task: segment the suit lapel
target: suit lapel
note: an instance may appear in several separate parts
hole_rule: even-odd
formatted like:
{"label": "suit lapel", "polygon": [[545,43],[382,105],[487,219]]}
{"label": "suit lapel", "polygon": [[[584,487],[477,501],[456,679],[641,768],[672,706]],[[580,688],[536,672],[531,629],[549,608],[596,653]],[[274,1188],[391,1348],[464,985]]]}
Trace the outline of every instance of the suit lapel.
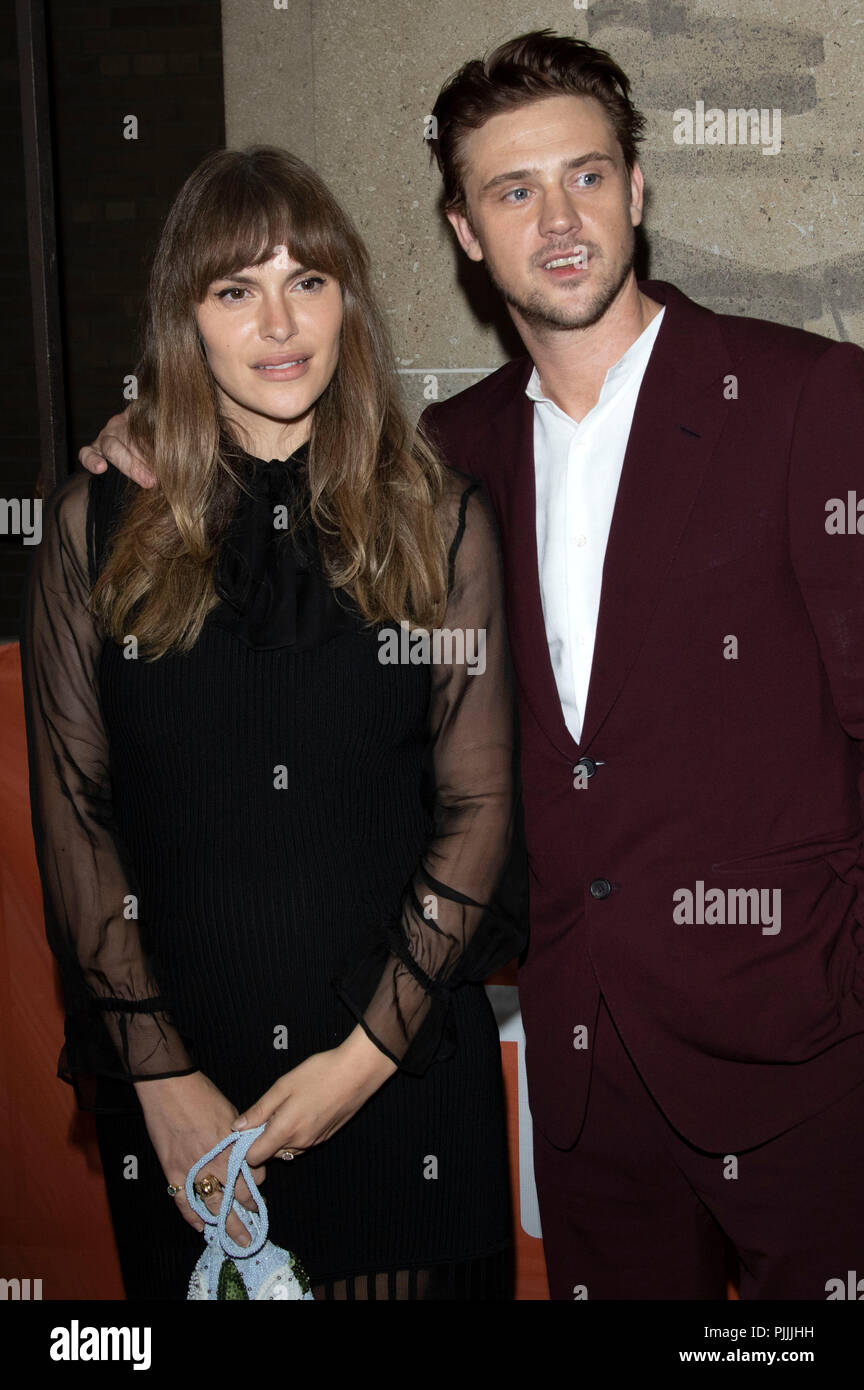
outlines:
{"label": "suit lapel", "polygon": [[666,311],[641,385],[625,455],[604,564],[597,632],[581,744],[583,751],[599,733],[637,657],[664,580],[729,411],[723,396],[723,375],[731,369],[715,315],[663,282],[644,282],[639,286],[649,297],[665,304]]}
{"label": "suit lapel", "polygon": [[513,662],[524,696],[552,744],[574,764],[600,731],[638,655],[661,588],[727,416],[722,387],[724,374],[731,370],[716,316],[664,282],[640,282],[640,290],[667,308],[642,381],[624,459],[605,559],[593,662],[580,744],[574,741],[565,723],[550,657],[542,608],[537,547],[532,402],[523,393],[533,366],[529,358],[521,364],[483,434],[483,468],[477,467],[494,499],[500,519]]}
{"label": "suit lapel", "polygon": [[501,530],[511,649],[514,667],[525,697],[535,717],[555,747],[573,763],[579,758],[579,749],[566,726],[551,662],[542,608],[536,533],[536,508],[533,433],[533,403],[524,392],[534,364],[527,358],[502,409],[495,415],[484,443],[489,449],[489,458],[497,461],[492,468],[483,469],[502,523]]}

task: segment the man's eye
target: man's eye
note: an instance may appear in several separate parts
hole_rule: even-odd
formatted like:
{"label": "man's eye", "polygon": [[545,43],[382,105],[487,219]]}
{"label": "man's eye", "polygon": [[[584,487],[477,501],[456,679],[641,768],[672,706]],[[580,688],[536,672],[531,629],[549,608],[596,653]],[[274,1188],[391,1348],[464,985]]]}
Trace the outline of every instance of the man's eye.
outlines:
{"label": "man's eye", "polygon": [[[591,179],[599,182],[601,175],[596,172],[586,172],[578,176],[583,179]],[[596,185],[593,183],[586,186],[592,187]]]}
{"label": "man's eye", "polygon": [[511,190],[505,195],[505,199],[511,199],[518,202],[524,201],[524,198],[517,197],[514,195],[524,194],[527,196],[530,191],[525,188],[518,188]]}

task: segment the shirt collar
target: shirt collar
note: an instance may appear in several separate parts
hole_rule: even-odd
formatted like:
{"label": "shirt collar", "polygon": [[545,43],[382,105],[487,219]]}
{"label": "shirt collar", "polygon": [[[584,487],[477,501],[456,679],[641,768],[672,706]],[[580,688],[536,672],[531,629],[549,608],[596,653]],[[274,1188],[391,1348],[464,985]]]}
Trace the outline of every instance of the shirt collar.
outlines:
{"label": "shirt collar", "polygon": [[[657,314],[617,362],[608,368],[597,404],[602,402],[613,385],[620,387],[644,370],[665,313],[664,305]],[[525,394],[533,401],[548,404],[561,413],[560,408],[543,393],[538,371],[535,365],[525,388]]]}

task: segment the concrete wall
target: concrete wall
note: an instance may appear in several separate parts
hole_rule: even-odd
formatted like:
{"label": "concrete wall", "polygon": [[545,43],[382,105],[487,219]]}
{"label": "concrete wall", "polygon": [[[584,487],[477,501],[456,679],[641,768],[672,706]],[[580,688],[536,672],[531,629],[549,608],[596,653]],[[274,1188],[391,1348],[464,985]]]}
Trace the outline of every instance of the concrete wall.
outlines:
{"label": "concrete wall", "polygon": [[[314,163],[355,217],[369,243],[409,397],[420,409],[426,371],[436,373],[439,396],[451,395],[517,351],[508,322],[485,287],[485,272],[470,273],[439,210],[439,178],[423,140],[423,123],[442,81],[466,59],[530,28],[548,27],[586,38],[611,52],[633,81],[635,102],[649,118],[642,158],[649,191],[645,222],[649,271],[717,310],[765,317],[864,344],[864,159],[860,150],[864,119],[864,4],[857,0],[596,0],[588,5],[450,0],[222,0],[227,141],[235,146],[259,140],[282,144]],[[706,109],[752,107],[781,113],[782,149],[763,155],[761,145],[676,143],[674,112],[702,100]]]}

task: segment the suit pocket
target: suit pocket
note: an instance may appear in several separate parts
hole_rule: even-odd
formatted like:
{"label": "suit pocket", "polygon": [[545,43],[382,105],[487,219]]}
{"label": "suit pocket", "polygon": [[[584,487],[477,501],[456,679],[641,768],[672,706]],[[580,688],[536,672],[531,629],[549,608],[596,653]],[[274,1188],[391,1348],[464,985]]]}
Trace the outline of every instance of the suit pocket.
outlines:
{"label": "suit pocket", "polygon": [[711,867],[713,873],[734,875],[751,870],[755,872],[803,866],[823,860],[830,865],[838,877],[846,878],[846,874],[840,871],[842,865],[848,866],[850,873],[855,864],[860,863],[863,828],[858,824],[835,832],[823,832],[805,839],[785,843],[714,863]]}

